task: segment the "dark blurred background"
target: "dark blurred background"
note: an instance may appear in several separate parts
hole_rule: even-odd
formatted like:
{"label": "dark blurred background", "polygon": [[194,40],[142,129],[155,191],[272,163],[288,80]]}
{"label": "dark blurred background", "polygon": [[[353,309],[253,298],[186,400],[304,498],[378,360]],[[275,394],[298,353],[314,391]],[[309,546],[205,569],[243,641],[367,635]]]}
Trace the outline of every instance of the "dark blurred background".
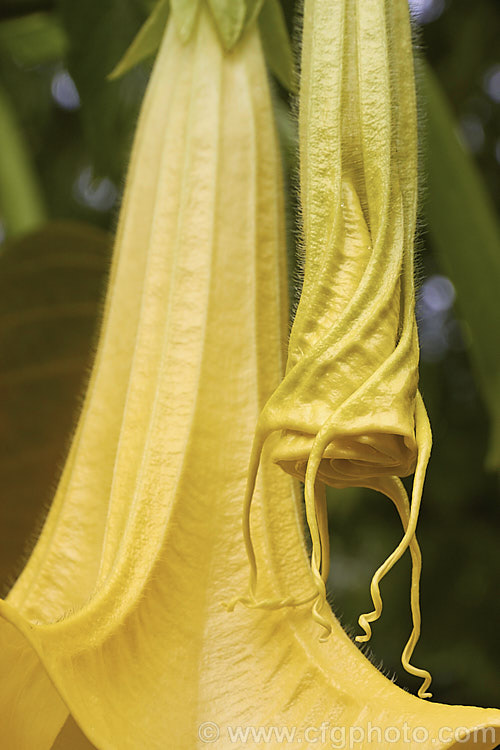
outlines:
{"label": "dark blurred background", "polygon": [[[40,0],[0,0],[0,195],[9,170],[8,155],[17,147],[26,159],[35,237],[22,237],[22,227],[9,227],[0,207],[0,342],[5,355],[0,374],[0,433],[5,449],[0,457],[0,580],[3,594],[22,566],[22,559],[38,527],[63,462],[90,364],[96,321],[110,257],[110,233],[114,230],[131,137],[151,65],[140,65],[115,84],[106,80],[152,7],[148,0],[79,0]],[[413,661],[434,673],[433,696],[438,701],[500,706],[500,564],[500,491],[498,474],[484,470],[489,431],[487,411],[471,368],[467,326],[460,316],[454,285],[441,266],[422,217],[419,239],[419,320],[422,354],[421,387],[431,420],[435,440],[418,531],[424,559],[422,586],[423,633]],[[426,55],[447,95],[466,149],[472,154],[498,211],[500,200],[500,10],[497,0],[411,0],[421,54]],[[369,491],[331,491],[329,507],[332,554],[330,593],[334,609],[348,631],[357,633],[357,615],[370,609],[369,584],[374,571],[396,545],[402,533],[390,501]],[[410,631],[409,594],[409,561],[405,558],[383,582],[384,612],[370,644],[374,661],[401,684],[415,690],[418,684],[398,667],[401,651]],[[283,0],[290,30],[295,26],[296,2]],[[287,93],[275,85],[281,112],[288,106]],[[21,142],[8,140],[15,131]],[[293,155],[287,165],[293,171]]]}

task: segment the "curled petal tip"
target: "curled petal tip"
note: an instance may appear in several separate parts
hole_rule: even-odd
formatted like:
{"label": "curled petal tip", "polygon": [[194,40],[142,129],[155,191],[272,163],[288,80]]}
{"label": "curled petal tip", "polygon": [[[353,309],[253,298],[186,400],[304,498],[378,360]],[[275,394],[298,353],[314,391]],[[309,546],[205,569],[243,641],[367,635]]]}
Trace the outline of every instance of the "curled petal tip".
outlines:
{"label": "curled petal tip", "polygon": [[323,632],[320,638],[320,642],[324,642],[328,640],[332,632],[332,626],[328,619],[321,613],[322,608],[325,601],[319,595],[312,609],[312,614],[313,618],[318,624],[322,626]]}
{"label": "curled petal tip", "polygon": [[356,636],[356,642],[367,642],[371,639],[372,635],[372,631],[371,627],[369,623],[379,618],[373,613],[361,615],[358,620],[358,624],[364,631],[364,635],[360,635]]}
{"label": "curled petal tip", "polygon": [[369,641],[371,637],[371,632],[370,635],[364,634],[366,635],[359,635],[355,637],[355,641],[359,643],[364,643]]}
{"label": "curled petal tip", "polygon": [[422,670],[414,668],[410,665],[404,665],[408,672],[421,677],[423,680],[422,684],[417,692],[417,696],[422,699],[430,699],[433,693],[427,692],[432,680],[430,673],[426,670]]}
{"label": "curled petal tip", "polygon": [[422,699],[431,699],[433,694],[429,692],[424,692],[418,691],[418,697]]}
{"label": "curled petal tip", "polygon": [[331,629],[324,632],[319,639],[321,643],[327,642],[329,640],[332,630],[331,632]]}

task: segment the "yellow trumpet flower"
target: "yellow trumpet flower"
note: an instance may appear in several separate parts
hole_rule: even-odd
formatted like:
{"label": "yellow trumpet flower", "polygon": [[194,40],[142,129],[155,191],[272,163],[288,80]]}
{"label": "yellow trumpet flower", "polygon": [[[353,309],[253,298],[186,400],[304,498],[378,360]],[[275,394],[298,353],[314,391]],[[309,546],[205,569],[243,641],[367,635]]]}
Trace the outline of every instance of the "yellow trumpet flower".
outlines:
{"label": "yellow trumpet flower", "polygon": [[[240,526],[248,462],[260,410],[283,378],[283,340],[287,326],[285,254],[281,169],[264,62],[256,26],[251,24],[231,51],[225,51],[209,11],[202,3],[187,41],[179,37],[173,18],[168,24],[142,109],[126,187],[97,358],[72,446],[51,511],[32,556],[6,600],[0,603],[0,707],[2,743],[9,750],[191,750],[208,745],[223,748],[300,742],[302,747],[447,748],[462,746],[492,749],[500,740],[500,711],[427,704],[394,686],[360,653],[325,604],[320,612],[332,633],[326,643],[318,640],[318,626],[307,608],[238,608],[231,614],[221,604],[245,588],[249,566]],[[270,600],[315,598],[317,591],[306,548],[297,481],[270,460],[279,443],[272,438],[264,448],[251,517],[252,548],[262,564],[258,590]]]}
{"label": "yellow trumpet flower", "polygon": [[[411,603],[414,627],[401,659],[407,671],[424,679],[418,695],[429,698],[430,674],[409,664],[420,633],[419,587],[421,556],[415,533],[423,485],[432,439],[426,411],[417,389],[419,348],[414,308],[413,248],[417,201],[417,134],[413,63],[408,8],[405,0],[307,0],[305,5],[300,106],[301,190],[305,253],[303,290],[290,338],[286,376],[260,416],[246,503],[245,536],[252,566],[251,591],[246,603],[257,604],[256,565],[249,525],[250,506],[260,452],[269,433],[282,431],[274,449],[274,460],[284,469],[305,482],[305,505],[313,543],[312,569],[318,591],[313,608],[314,617],[329,631],[328,619],[321,614],[326,601],[325,583],[329,554],[324,482],[334,487],[362,486],[381,491],[394,501],[406,531],[400,544],[373,577],[371,591],[375,609],[358,620],[366,633],[358,641],[370,640],[372,622],[380,617],[382,604],[379,587],[382,579],[410,546],[413,565]],[[400,478],[416,471],[411,506]],[[290,597],[274,606],[300,604]]]}

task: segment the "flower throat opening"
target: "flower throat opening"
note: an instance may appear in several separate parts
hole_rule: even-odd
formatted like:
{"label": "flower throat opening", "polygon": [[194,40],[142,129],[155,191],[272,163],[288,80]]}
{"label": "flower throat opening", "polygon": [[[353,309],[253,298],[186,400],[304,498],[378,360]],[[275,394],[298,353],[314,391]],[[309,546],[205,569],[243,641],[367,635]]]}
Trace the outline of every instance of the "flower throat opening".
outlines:
{"label": "flower throat opening", "polygon": [[[311,539],[310,563],[315,593],[301,599],[292,597],[280,598],[258,598],[258,566],[250,528],[251,506],[264,444],[271,433],[261,420],[256,434],[250,463],[243,515],[243,534],[250,566],[249,590],[247,596],[238,597],[225,606],[231,612],[238,602],[250,608],[275,609],[310,605],[313,619],[324,629],[320,641],[327,641],[333,629],[327,613],[328,607],[326,589],[330,553],[324,474],[330,473],[330,485],[338,488],[354,486],[352,477],[343,479],[336,468],[332,479],[332,471],[336,461],[347,462],[353,467],[363,462],[352,449],[357,441],[362,452],[368,441],[366,436],[359,436],[358,440],[350,440],[352,458],[346,458],[349,449],[344,448],[341,459],[336,459],[332,447],[335,442],[335,414],[312,439],[308,460],[280,460],[278,450],[274,451],[273,459],[290,473],[304,481],[304,498],[306,517]],[[402,652],[401,663],[408,673],[423,680],[417,694],[421,698],[430,698],[432,694],[428,692],[432,678],[428,671],[411,665],[411,659],[421,633],[420,584],[422,557],[416,534],[416,530],[426,470],[430,454],[432,439],[428,418],[420,395],[416,403],[415,423],[418,454],[415,470],[411,503],[400,477],[385,475],[366,477],[356,485],[382,492],[394,503],[405,533],[398,545],[374,574],[369,586],[374,610],[360,615],[358,622],[365,633],[356,637],[358,643],[368,642],[372,634],[371,624],[380,618],[383,607],[380,586],[382,580],[409,548],[412,566],[410,600],[413,626],[411,634]]]}

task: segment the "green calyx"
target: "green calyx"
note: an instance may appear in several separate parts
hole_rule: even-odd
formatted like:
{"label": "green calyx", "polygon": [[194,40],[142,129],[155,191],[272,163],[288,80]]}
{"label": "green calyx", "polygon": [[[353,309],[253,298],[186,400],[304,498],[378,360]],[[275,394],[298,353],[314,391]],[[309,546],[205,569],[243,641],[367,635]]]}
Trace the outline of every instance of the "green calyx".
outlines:
{"label": "green calyx", "polygon": [[193,31],[201,3],[207,3],[224,48],[228,53],[232,50],[252,23],[259,22],[262,45],[268,64],[272,72],[284,87],[291,91],[295,91],[295,75],[293,54],[287,27],[280,0],[158,0],[151,13],[124,56],[110,75],[110,79],[117,79],[138,64],[156,53],[159,47],[167,21],[171,12],[179,36],[183,42],[188,42]]}
{"label": "green calyx", "polygon": [[138,64],[156,53],[160,45],[161,41],[169,15],[170,9],[170,4],[169,0],[158,0],[151,13],[133,41],[118,64],[109,75],[109,79],[112,80],[119,78]]}

